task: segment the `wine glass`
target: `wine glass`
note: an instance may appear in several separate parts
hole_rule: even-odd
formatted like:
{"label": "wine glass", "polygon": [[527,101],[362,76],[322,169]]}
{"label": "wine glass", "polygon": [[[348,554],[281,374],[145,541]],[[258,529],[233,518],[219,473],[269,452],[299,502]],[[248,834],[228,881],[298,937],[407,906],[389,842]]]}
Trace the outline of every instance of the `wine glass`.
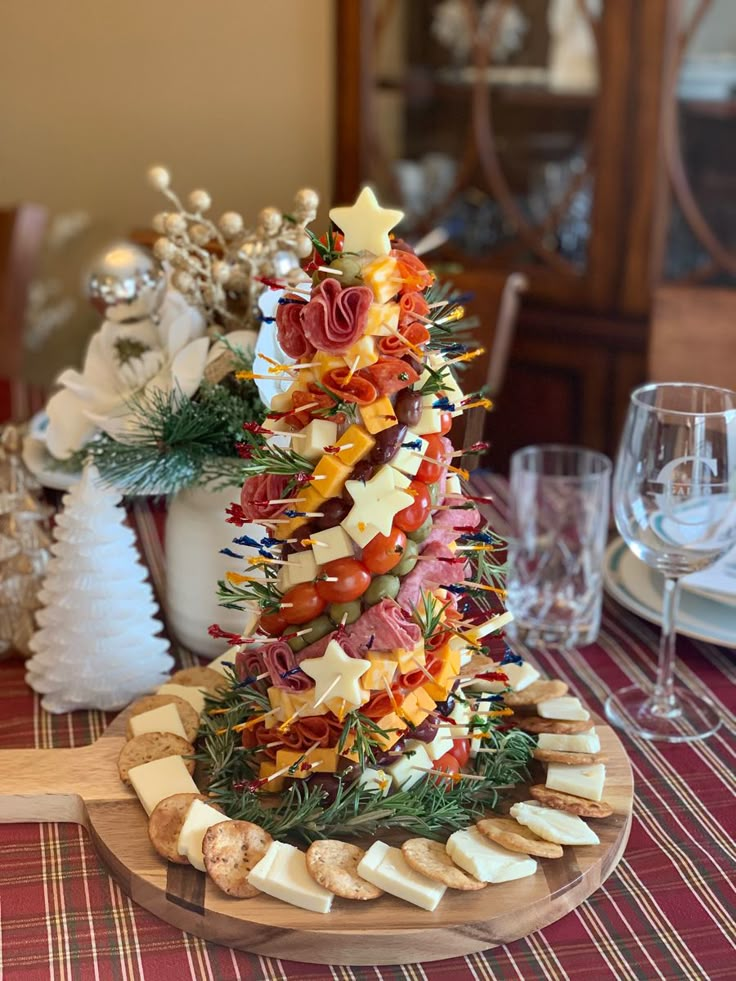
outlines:
{"label": "wine glass", "polygon": [[617,528],[635,555],[664,576],[662,624],[656,682],[650,694],[633,685],[613,693],[605,704],[609,721],[649,739],[671,742],[686,742],[705,737],[717,730],[721,718],[712,702],[674,684],[675,624],[682,576],[709,567],[736,543],[736,393],[725,389],[690,383],[645,384],[632,393],[614,473],[613,502]]}

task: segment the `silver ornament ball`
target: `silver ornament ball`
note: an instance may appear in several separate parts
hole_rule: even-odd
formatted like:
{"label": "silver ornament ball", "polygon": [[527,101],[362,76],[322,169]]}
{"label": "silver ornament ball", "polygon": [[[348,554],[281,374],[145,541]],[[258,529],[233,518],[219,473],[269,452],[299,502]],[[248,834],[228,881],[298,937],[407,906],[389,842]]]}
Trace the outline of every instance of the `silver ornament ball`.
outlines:
{"label": "silver ornament ball", "polygon": [[120,241],[107,246],[92,262],[87,273],[86,288],[87,297],[98,312],[107,319],[118,323],[138,321],[153,316],[162,304],[166,289],[166,279],[162,264],[147,250],[130,242]]}

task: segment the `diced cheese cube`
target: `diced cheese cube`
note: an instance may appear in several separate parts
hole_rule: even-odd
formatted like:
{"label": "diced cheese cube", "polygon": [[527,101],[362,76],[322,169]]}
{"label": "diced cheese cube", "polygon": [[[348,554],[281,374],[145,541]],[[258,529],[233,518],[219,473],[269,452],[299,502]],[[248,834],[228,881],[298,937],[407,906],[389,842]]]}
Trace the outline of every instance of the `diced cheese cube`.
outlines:
{"label": "diced cheese cube", "polygon": [[341,527],[360,548],[364,548],[367,545],[380,533],[378,528],[371,521],[366,521],[363,515],[363,510],[353,507],[346,517],[341,523]]}
{"label": "diced cheese cube", "polygon": [[277,392],[272,396],[269,408],[274,412],[280,412],[289,411],[292,407],[292,391],[291,388],[285,392]]}
{"label": "diced cheese cube", "polygon": [[391,748],[401,737],[402,733],[406,730],[406,723],[399,716],[396,712],[390,712],[378,720],[377,725],[386,735],[382,735],[378,733],[375,736],[375,741],[382,749],[387,750]]}
{"label": "diced cheese cube", "polygon": [[446,496],[462,496],[463,492],[459,476],[456,474],[452,473],[447,476],[445,491]]}
{"label": "diced cheese cube", "polygon": [[600,843],[598,836],[581,818],[576,815],[545,807],[534,800],[512,804],[510,815],[537,835],[545,840],[564,845],[583,845]]}
{"label": "diced cheese cube", "polygon": [[602,801],[606,770],[604,764],[573,765],[554,763],[548,763],[546,786],[551,789],[595,801]]}
{"label": "diced cheese cube", "polygon": [[208,663],[208,667],[216,671],[224,676],[228,676],[232,672],[239,647],[237,645],[231,647],[222,654]]}
{"label": "diced cheese cube", "polygon": [[369,767],[363,770],[358,781],[361,789],[369,791],[380,791],[383,797],[387,795],[392,785],[391,777],[383,770]]}
{"label": "diced cheese cube", "polygon": [[390,655],[397,660],[399,673],[404,674],[416,668],[418,663],[424,666],[426,663],[426,656],[423,643],[421,638],[414,649],[408,649],[398,648]]}
{"label": "diced cheese cube", "polygon": [[395,303],[373,303],[369,309],[366,326],[366,334],[370,336],[385,336],[394,333],[398,330],[400,311],[399,305]]}
{"label": "diced cheese cube", "polygon": [[433,761],[437,760],[442,756],[453,748],[454,742],[452,737],[447,729],[438,729],[437,733],[432,741],[426,744],[426,751],[429,757]]}
{"label": "diced cheese cube", "polygon": [[345,465],[351,467],[365,458],[375,445],[375,439],[360,426],[356,424],[351,424],[335,445],[343,447],[336,455],[338,460]]}
{"label": "diced cheese cube", "polygon": [[518,879],[535,874],[537,867],[536,860],[524,854],[507,850],[489,840],[473,827],[454,832],[449,838],[446,844],[447,853],[456,864],[480,881],[492,883],[501,883]]}
{"label": "diced cheese cube", "polygon": [[[321,504],[326,500],[315,486],[311,485],[300,488],[297,495],[298,500],[293,509],[302,512],[319,512]],[[293,537],[295,531],[310,519],[303,516],[292,518],[288,523],[276,525],[274,534],[281,538]]]}
{"label": "diced cheese cube", "polygon": [[407,694],[400,706],[400,714],[414,726],[418,726],[436,706],[434,699],[422,688],[417,688]]}
{"label": "diced cheese cube", "polygon": [[564,752],[576,752],[599,753],[601,748],[599,737],[594,728],[586,732],[573,734],[541,733],[538,739],[538,748]]}
{"label": "diced cheese cube", "polygon": [[395,789],[407,790],[426,776],[426,771],[432,768],[432,763],[423,744],[418,741],[409,740],[406,745],[405,753],[412,752],[413,756],[404,755],[385,769],[390,776]]}
{"label": "diced cheese cube", "polygon": [[130,729],[135,737],[146,733],[172,733],[184,739],[187,738],[178,710],[174,704],[167,704],[131,717],[129,721]]}
{"label": "diced cheese cube", "polygon": [[378,353],[374,337],[369,335],[364,335],[347,350],[343,356],[345,363],[351,370],[356,371],[369,366],[377,362],[378,358]]}
{"label": "diced cheese cube", "polygon": [[200,800],[194,800],[188,810],[180,831],[177,844],[177,850],[179,854],[185,856],[192,866],[204,872],[205,867],[202,847],[204,836],[209,827],[230,820],[226,815]]}
{"label": "diced cheese cube", "polygon": [[409,432],[413,433],[418,436],[440,433],[442,428],[442,410],[438,408],[423,406],[421,415],[417,423],[411,426]]}
{"label": "diced cheese cube", "polygon": [[327,714],[327,708],[324,703],[318,707],[314,707],[314,688],[310,688],[302,692],[296,691],[291,691],[274,687],[269,687],[268,692],[269,700],[274,709],[279,708],[279,719],[283,721],[298,712],[312,716]]}
{"label": "diced cheese cube", "polygon": [[194,709],[199,714],[203,713],[205,700],[204,689],[197,688],[189,686],[170,683],[166,683],[157,688],[157,694],[172,695],[179,697],[188,702]]}
{"label": "diced cheese cube", "polygon": [[426,693],[438,702],[444,700],[459,674],[461,665],[460,651],[448,648],[439,671],[434,673],[435,679],[434,683],[427,682],[423,687]]}
{"label": "diced cheese cube", "polygon": [[287,564],[280,567],[278,579],[278,587],[282,593],[301,583],[313,582],[318,573],[317,565],[311,548],[303,551],[290,554],[287,558]]}
{"label": "diced cheese cube", "polygon": [[412,869],[405,860],[401,849],[389,846],[382,842],[378,841],[372,844],[359,864],[357,870],[359,875],[391,895],[431,912],[436,909],[446,890],[446,886],[429,879]]}
{"label": "diced cheese cube", "polygon": [[359,407],[361,418],[365,427],[369,433],[374,434],[378,433],[395,425],[397,421],[391,401],[387,396],[379,396],[374,402],[368,405]]}
{"label": "diced cheese cube", "polygon": [[372,691],[379,690],[384,691],[387,685],[392,684],[397,668],[397,662],[382,653],[369,652],[365,658],[371,662],[371,667],[361,679],[361,685],[365,688]]}
{"label": "diced cheese cube", "polygon": [[324,914],[330,911],[334,897],[332,893],[322,887],[313,879],[308,870],[304,853],[293,846],[283,842],[273,841],[264,857],[254,866],[248,876],[248,882],[265,894],[306,910]]}
{"label": "diced cheese cube", "polygon": [[337,437],[337,426],[335,422],[325,419],[313,419],[299,434],[292,442],[294,449],[302,456],[311,462],[316,463],[324,454],[325,446],[333,445]]}
{"label": "diced cheese cube", "polygon": [[353,541],[341,526],[335,526],[331,528],[313,533],[310,537],[319,544],[313,545],[311,550],[308,554],[314,558],[315,572],[311,577],[312,581],[316,576],[316,566],[325,564],[334,560],[346,557],[353,557],[354,553]]}
{"label": "diced cheese cube", "polygon": [[262,761],[259,768],[259,778],[268,780],[264,786],[263,791],[276,794],[282,792],[285,786],[285,777],[281,775],[272,780],[268,779],[279,770],[277,765],[270,761]]}
{"label": "diced cheese cube", "polygon": [[562,696],[557,698],[548,699],[537,704],[537,712],[540,717],[557,720],[577,720],[586,721],[590,719],[590,714],[584,707],[578,698],[571,696]]}
{"label": "diced cheese cube", "polygon": [[535,680],[540,677],[540,672],[526,661],[519,665],[510,663],[505,665],[495,664],[489,667],[488,672],[499,671],[504,673],[508,679],[508,683],[500,680],[476,679],[472,686],[474,690],[492,693],[499,693],[509,688],[514,691],[521,691]]}
{"label": "diced cheese cube", "polygon": [[[341,493],[345,483],[350,474],[350,468],[341,463],[335,456],[324,455],[314,469],[313,474],[313,482],[319,493],[324,499],[337,496]],[[308,510],[302,506],[299,510]]]}
{"label": "diced cheese cube", "polygon": [[298,751],[286,750],[278,750],[276,756],[276,768],[280,769],[285,766],[292,766],[296,764],[300,764],[293,773],[288,773],[284,776],[294,779],[302,779],[317,771],[321,773],[334,773],[337,769],[339,758],[336,748],[327,748],[313,750],[307,759],[303,761],[308,768],[302,770],[301,763],[304,754]]}
{"label": "diced cheese cube", "polygon": [[160,801],[169,796],[181,793],[200,793],[181,756],[169,756],[136,766],[129,770],[129,780],[141,803],[149,816]]}
{"label": "diced cheese cube", "polygon": [[378,304],[388,303],[402,287],[402,280],[398,268],[398,264],[395,258],[387,255],[380,255],[363,267],[361,273],[364,284],[371,289]]}
{"label": "diced cheese cube", "polygon": [[468,725],[470,721],[472,713],[469,703],[457,699],[450,714],[450,718],[457,724],[448,728],[446,731],[454,738],[460,738],[467,737],[469,733]]}
{"label": "diced cheese cube", "polygon": [[404,443],[413,444],[417,442],[421,445],[415,448],[405,445],[401,446],[390,462],[390,466],[401,472],[410,476],[414,476],[417,472],[424,456],[428,448],[428,442],[420,437],[413,439],[406,438]]}

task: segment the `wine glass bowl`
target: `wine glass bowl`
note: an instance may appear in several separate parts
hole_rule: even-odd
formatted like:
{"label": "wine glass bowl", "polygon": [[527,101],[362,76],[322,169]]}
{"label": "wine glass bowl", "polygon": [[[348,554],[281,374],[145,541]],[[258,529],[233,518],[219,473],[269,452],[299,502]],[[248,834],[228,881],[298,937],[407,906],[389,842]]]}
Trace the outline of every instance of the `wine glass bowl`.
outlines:
{"label": "wine glass bowl", "polygon": [[605,707],[613,724],[634,729],[646,738],[678,742],[704,737],[717,729],[721,719],[711,703],[673,685],[675,622],[681,577],[712,565],[736,543],[736,392],[702,385],[680,383],[648,384],[633,391],[616,464],[613,486],[614,515],[619,532],[637,557],[664,575],[664,609],[657,678],[653,693],[645,694],[633,686],[611,695]]}

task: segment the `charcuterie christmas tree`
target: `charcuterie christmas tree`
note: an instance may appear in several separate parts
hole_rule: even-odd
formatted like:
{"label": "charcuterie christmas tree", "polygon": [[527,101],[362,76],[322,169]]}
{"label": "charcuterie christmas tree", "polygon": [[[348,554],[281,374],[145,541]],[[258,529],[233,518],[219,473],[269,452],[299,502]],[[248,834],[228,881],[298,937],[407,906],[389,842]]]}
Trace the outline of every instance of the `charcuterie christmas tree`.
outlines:
{"label": "charcuterie christmas tree", "polygon": [[[241,450],[245,476],[240,503],[229,508],[232,523],[260,523],[263,538],[234,538],[243,566],[219,585],[224,605],[258,604],[262,615],[254,637],[232,637],[233,685],[207,717],[204,756],[212,771],[210,788],[232,816],[249,817],[276,830],[349,831],[360,814],[360,828],[420,821],[428,834],[495,800],[495,786],[516,776],[528,757],[528,740],[521,733],[503,734],[499,726],[507,710],[497,703],[506,681],[505,664],[489,660],[488,638],[501,628],[499,539],[484,528],[473,499],[464,495],[460,458],[469,448],[455,449],[448,435],[455,419],[471,407],[488,405],[480,394],[463,395],[452,367],[475,354],[451,333],[464,312],[410,248],[388,236],[402,213],[381,208],[370,190],[364,190],[352,207],[334,209],[330,216],[342,232],[315,244],[311,283],[280,295],[273,324],[283,358],[256,358],[254,376],[285,381],[262,425],[246,424]],[[283,804],[266,818],[258,811],[265,795],[282,794]],[[484,601],[467,611],[467,595]]]}

